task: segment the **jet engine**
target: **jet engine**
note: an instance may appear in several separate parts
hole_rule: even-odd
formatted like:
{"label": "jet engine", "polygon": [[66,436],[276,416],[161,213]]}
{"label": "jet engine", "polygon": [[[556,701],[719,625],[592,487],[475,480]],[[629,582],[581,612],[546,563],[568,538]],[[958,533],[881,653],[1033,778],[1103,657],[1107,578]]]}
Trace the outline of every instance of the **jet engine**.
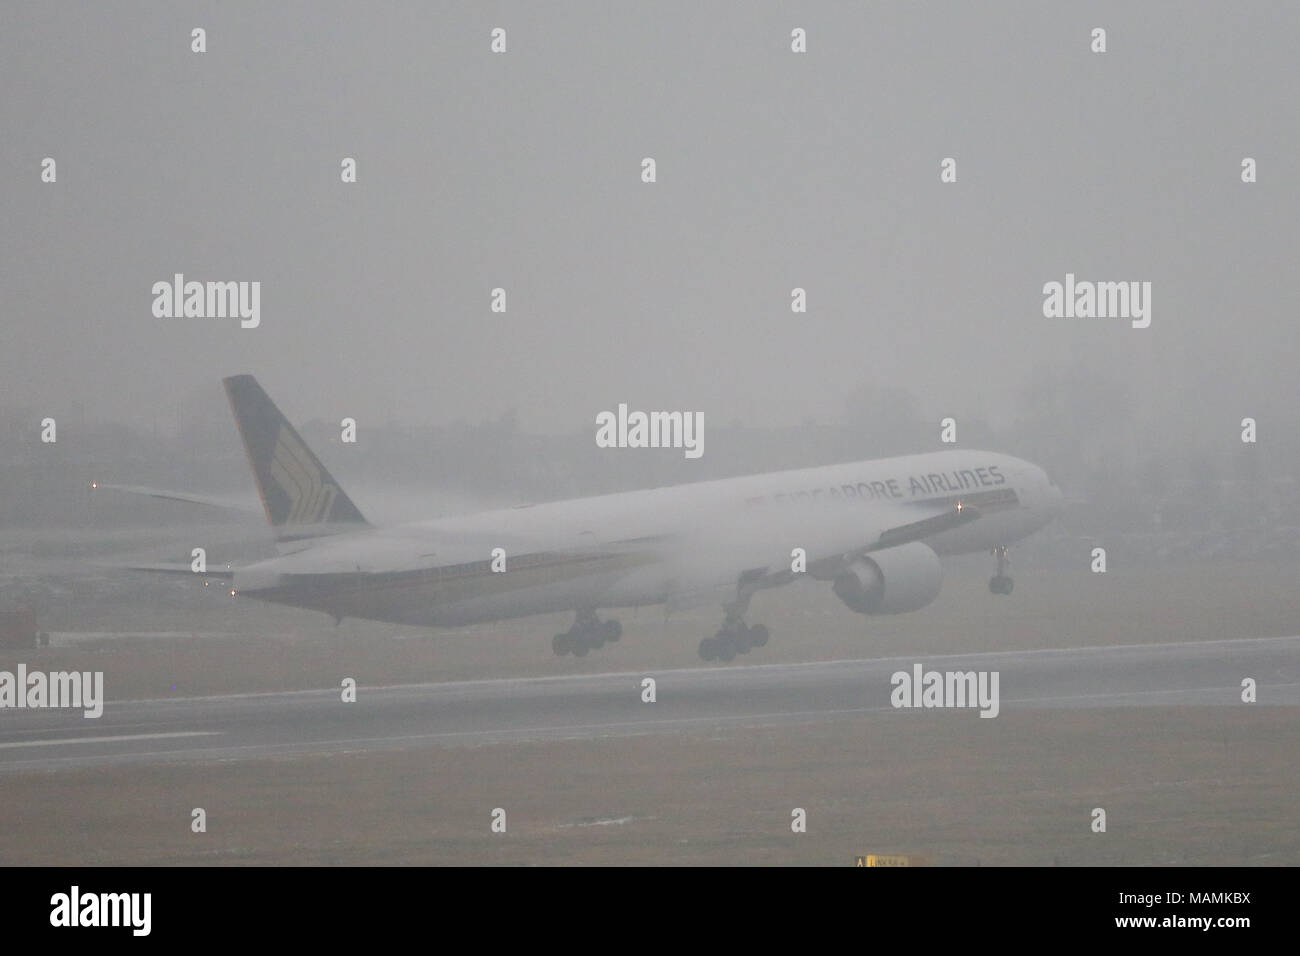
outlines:
{"label": "jet engine", "polygon": [[853,611],[864,614],[897,614],[917,610],[931,603],[939,594],[942,583],[942,568],[936,552],[921,542],[910,543],[873,552],[854,561],[834,578],[832,590]]}

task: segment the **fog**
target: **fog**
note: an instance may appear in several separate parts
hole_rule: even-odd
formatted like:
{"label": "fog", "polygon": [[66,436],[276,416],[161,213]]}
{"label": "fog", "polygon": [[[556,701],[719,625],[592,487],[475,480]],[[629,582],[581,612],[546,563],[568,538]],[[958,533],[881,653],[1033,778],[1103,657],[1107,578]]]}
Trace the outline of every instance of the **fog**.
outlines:
{"label": "fog", "polygon": [[[702,410],[710,426],[838,423],[863,385],[909,390],[927,422],[946,416],[1010,425],[1044,410],[1027,386],[1082,365],[1093,378],[1096,429],[1141,428],[1182,444],[1230,439],[1241,416],[1256,416],[1270,442],[1283,440],[1296,398],[1297,288],[1282,277],[1295,252],[1294,133],[1288,123],[1299,12],[1291,5],[1097,4],[1082,17],[1027,2],[967,10],[946,5],[746,4],[743,16],[719,6],[399,5],[381,13],[347,4],[224,4],[188,11],[114,2],[77,11],[59,4],[9,9],[0,42],[5,190],[4,266],[8,317],[0,363],[7,414],[78,415],[142,427],[188,427],[175,410],[212,397],[219,376],[251,370],[299,417],[433,425],[515,416],[527,432],[555,435],[588,428],[597,411],[617,406]],[[1042,286],[1070,272],[1083,279],[1152,282],[1152,326],[1138,331],[1121,319],[1044,319]],[[179,272],[194,280],[260,280],[262,322],[153,317],[151,285]],[[1108,53],[1089,52],[1092,22],[1109,27]],[[508,53],[489,53],[489,29],[508,28]],[[189,30],[203,21],[209,52],[190,53]],[[879,420],[893,410],[859,402],[854,420]],[[793,25],[808,30],[808,54],[789,53]],[[39,181],[43,156],[57,159],[57,185]],[[357,159],[357,184],[340,183],[341,158]],[[939,183],[942,158],[957,159],[957,183]],[[1256,158],[1259,182],[1242,184],[1239,162]],[[807,289],[808,312],[790,312],[792,288]],[[658,182],[640,182],[640,161],[656,158]],[[490,312],[491,289],[507,290],[507,312]]]}

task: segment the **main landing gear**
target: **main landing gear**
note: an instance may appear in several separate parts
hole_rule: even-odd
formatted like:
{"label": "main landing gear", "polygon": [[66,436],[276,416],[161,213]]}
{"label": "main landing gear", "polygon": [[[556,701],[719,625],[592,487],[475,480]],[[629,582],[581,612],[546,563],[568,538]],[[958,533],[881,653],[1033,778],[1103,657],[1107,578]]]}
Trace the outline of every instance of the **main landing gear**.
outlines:
{"label": "main landing gear", "polygon": [[578,612],[574,625],[568,632],[555,635],[552,642],[553,652],[560,657],[570,653],[578,657],[585,656],[589,650],[601,648],[604,644],[618,641],[623,633],[620,622],[614,619],[603,621],[599,620],[595,612],[589,610]]}
{"label": "main landing gear", "polygon": [[726,608],[726,615],[723,625],[714,637],[702,639],[699,646],[700,657],[706,661],[721,660],[728,663],[738,654],[744,654],[755,648],[761,648],[767,644],[770,636],[768,628],[762,624],[749,626],[742,620],[748,604],[748,594],[740,600]]}
{"label": "main landing gear", "polygon": [[996,594],[1009,595],[1012,591],[1014,582],[1013,578],[1005,573],[1009,561],[1008,554],[1008,549],[1005,545],[992,549],[992,553],[997,557],[997,572],[990,580],[989,589],[991,593]]}
{"label": "main landing gear", "polygon": [[765,646],[769,639],[768,627],[761,625],[748,626],[741,622],[732,623],[728,621],[713,638],[705,638],[700,642],[699,653],[703,660],[708,661],[719,659],[728,663],[738,654],[748,653],[751,649]]}

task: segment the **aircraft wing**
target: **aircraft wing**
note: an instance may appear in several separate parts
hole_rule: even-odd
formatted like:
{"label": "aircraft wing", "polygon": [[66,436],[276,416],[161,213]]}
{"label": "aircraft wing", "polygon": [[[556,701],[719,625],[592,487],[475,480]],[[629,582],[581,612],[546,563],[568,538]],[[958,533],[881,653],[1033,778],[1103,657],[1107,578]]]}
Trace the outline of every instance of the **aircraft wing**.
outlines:
{"label": "aircraft wing", "polygon": [[981,516],[977,508],[959,502],[924,516],[901,515],[897,517],[911,519],[882,531],[874,544],[864,550],[873,551],[895,546],[913,541],[918,541],[976,520]]}
{"label": "aircraft wing", "polygon": [[860,555],[924,539],[979,519],[977,508],[961,504],[934,506],[880,503],[867,506],[844,503],[814,503],[802,506],[763,508],[710,525],[671,545],[673,551],[669,558],[672,579],[667,602],[670,610],[734,600],[738,584],[762,588],[787,583],[796,577],[791,571],[793,549],[803,548],[809,573],[816,578],[829,577]]}
{"label": "aircraft wing", "polygon": [[129,564],[107,564],[101,566],[115,569],[155,573],[165,573],[179,575],[186,575],[197,578],[217,578],[228,579],[233,578],[234,569],[229,567],[215,569],[211,568],[203,572],[194,572],[190,564],[177,563]]}

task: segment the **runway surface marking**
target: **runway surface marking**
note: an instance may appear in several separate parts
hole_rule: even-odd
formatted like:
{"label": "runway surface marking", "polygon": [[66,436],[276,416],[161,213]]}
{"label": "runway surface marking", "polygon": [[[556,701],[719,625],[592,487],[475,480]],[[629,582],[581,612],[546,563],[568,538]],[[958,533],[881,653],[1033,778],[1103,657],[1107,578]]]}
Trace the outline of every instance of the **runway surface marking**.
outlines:
{"label": "runway surface marking", "polygon": [[[1179,649],[1214,649],[1233,644],[1243,649],[1252,646],[1295,643],[1300,651],[1300,635],[1259,638],[1243,638],[1147,644],[1093,645],[1076,648],[1036,648],[1032,649],[909,655],[877,658],[852,658],[784,663],[719,665],[679,668],[649,667],[636,671],[604,671],[595,673],[472,679],[468,680],[374,685],[370,690],[397,691],[424,689],[467,689],[489,685],[540,685],[552,683],[623,678],[639,680],[646,676],[678,676],[736,674],[772,671],[796,672],[853,665],[882,665],[897,662],[910,664],[920,662],[938,666],[940,662],[1073,654],[1088,656],[1128,651],[1164,652]],[[200,696],[125,699],[114,703],[120,704],[170,703],[303,696],[339,693],[333,687],[282,691],[262,691]]]}
{"label": "runway surface marking", "polygon": [[77,738],[48,739],[0,743],[0,749],[55,746],[62,745],[104,743],[175,738],[183,738],[213,736],[222,736],[221,732],[211,731],[207,732],[178,732],[147,734],[83,737]]}
{"label": "runway surface marking", "polygon": [[[545,740],[588,739],[850,719],[895,719],[981,720],[977,708],[895,708],[892,701],[893,677],[919,663],[925,670],[994,670],[1001,673],[1000,710],[1064,710],[1085,707],[1300,707],[1300,636],[1156,644],[899,656],[883,658],[678,668],[360,687],[356,702],[342,702],[338,688],[107,702],[97,727],[105,736],[89,737],[81,714],[46,710],[0,713],[0,773],[163,761],[209,761]],[[657,681],[657,702],[643,702],[641,680],[650,675]],[[1242,702],[1244,678],[1257,682],[1257,703]]]}

